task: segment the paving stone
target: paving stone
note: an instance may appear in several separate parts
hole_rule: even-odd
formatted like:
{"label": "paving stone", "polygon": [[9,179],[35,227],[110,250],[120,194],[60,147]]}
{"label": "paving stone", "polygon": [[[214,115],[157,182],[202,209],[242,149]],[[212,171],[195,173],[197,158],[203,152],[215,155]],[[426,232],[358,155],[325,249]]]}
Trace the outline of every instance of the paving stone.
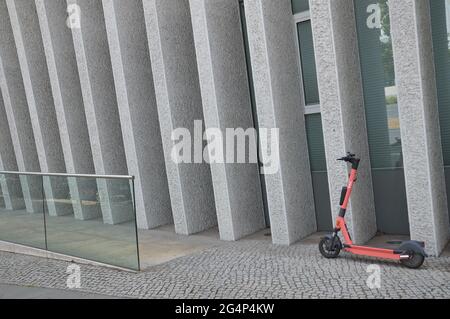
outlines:
{"label": "paving stone", "polygon": [[[78,291],[120,297],[143,298],[238,298],[423,298],[439,298],[446,299],[450,297],[450,257],[428,258],[421,269],[413,270],[405,268],[395,263],[365,259],[344,254],[336,260],[326,260],[322,258],[316,246],[311,244],[299,244],[288,247],[273,246],[269,243],[251,240],[230,243],[198,253],[173,260],[167,263],[149,268],[139,274],[90,265],[81,265],[82,288]],[[47,288],[66,289],[67,274],[66,269],[69,263],[60,261],[0,252],[0,284],[9,284]],[[365,284],[368,277],[367,267],[375,262],[381,267],[381,289],[371,289]]]}

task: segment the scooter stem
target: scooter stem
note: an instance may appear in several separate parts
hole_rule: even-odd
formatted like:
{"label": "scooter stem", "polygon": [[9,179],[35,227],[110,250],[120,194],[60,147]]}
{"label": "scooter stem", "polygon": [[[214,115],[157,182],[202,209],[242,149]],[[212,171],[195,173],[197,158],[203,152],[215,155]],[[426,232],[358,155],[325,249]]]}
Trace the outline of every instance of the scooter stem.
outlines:
{"label": "scooter stem", "polygon": [[360,161],[360,159],[355,158],[353,154],[349,154],[348,156],[341,159],[339,159],[351,164],[352,164],[352,168],[349,177],[347,187],[342,190],[346,193],[341,195],[343,198],[341,204],[338,219],[337,217],[336,227],[333,238],[333,244],[338,232],[341,230],[346,244],[348,245],[352,245],[352,240],[350,235],[345,221],[345,217],[348,206],[351,196],[353,189],[354,184],[357,179],[357,173]]}
{"label": "scooter stem", "polygon": [[345,211],[347,210],[349,201],[352,193],[354,183],[356,182],[357,178],[357,169],[353,168],[352,169],[349,178],[347,188],[347,190],[343,204],[341,206],[341,211],[344,210],[344,214],[342,217],[346,216],[345,215]]}

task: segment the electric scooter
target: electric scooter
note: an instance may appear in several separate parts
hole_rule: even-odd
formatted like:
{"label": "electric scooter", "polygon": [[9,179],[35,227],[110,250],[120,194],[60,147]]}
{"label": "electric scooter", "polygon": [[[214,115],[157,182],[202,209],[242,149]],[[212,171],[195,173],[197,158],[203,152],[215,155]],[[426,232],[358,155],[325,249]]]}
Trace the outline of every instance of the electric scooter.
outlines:
{"label": "electric scooter", "polygon": [[[347,209],[354,185],[357,179],[357,173],[360,162],[360,158],[356,158],[355,154],[348,153],[346,157],[340,158],[339,161],[343,161],[351,165],[352,167],[347,186],[342,189],[340,204],[340,210],[333,233],[321,239],[319,246],[320,253],[326,258],[330,259],[337,258],[342,250],[357,255],[368,256],[372,257],[398,261],[403,265],[409,268],[415,269],[421,267],[427,255],[424,250],[425,246],[424,242],[412,241],[408,241],[401,243],[398,249],[394,250],[370,247],[366,246],[358,246],[353,244],[345,219]],[[344,243],[342,243],[339,234],[341,232],[344,239]]]}

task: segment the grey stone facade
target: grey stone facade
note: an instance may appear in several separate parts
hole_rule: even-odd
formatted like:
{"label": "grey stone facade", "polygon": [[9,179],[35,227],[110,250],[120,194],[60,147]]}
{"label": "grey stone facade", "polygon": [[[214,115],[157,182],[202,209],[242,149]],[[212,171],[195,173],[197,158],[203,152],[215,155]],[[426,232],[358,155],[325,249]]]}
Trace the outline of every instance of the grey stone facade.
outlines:
{"label": "grey stone facade", "polygon": [[[6,113],[3,100],[0,94],[0,167],[0,171],[17,171],[18,169],[17,163],[14,154],[14,148],[13,146]],[[10,179],[5,176],[0,176],[0,194],[3,199],[3,205],[8,210],[13,210],[25,208],[20,182],[17,180]]]}
{"label": "grey stone facade", "polygon": [[432,54],[432,43],[429,5],[427,1],[409,0],[407,1],[393,1],[390,8],[392,32],[394,48],[395,67],[399,94],[399,102],[407,197],[408,201],[409,219],[412,238],[426,242],[431,253],[435,255],[440,253],[445,247],[450,237],[449,220],[443,163],[436,89],[435,73],[433,60],[429,58]]}
{"label": "grey stone facade", "polygon": [[146,35],[144,15],[142,2],[138,0],[127,1],[115,0],[104,0],[103,5],[115,83],[118,104],[129,174],[136,176],[136,201],[138,216],[138,225],[142,228],[153,228],[173,222],[162,144],[150,60]]}
{"label": "grey stone facade", "polygon": [[191,137],[195,135],[194,121],[203,120],[203,112],[193,36],[189,4],[188,0],[181,0],[176,2],[161,0],[143,0],[152,67],[161,132],[164,149],[167,174],[169,184],[175,228],[177,233],[186,235],[196,233],[210,228],[217,225],[217,221],[210,167],[205,163],[199,163],[195,164],[185,163],[176,164],[172,159],[172,131],[178,128],[187,128],[191,133]]}
{"label": "grey stone facade", "polygon": [[[6,1],[0,1],[0,83],[4,105],[8,121],[16,159],[19,171],[26,172],[36,172],[40,171],[39,160],[36,147],[23,81],[12,28],[8,12]],[[41,197],[41,185],[37,183],[34,179],[23,177],[20,180],[27,211],[31,213],[39,212],[41,207],[31,200],[37,197]]]}
{"label": "grey stone facade", "polygon": [[[66,26],[66,16],[67,6],[64,1],[52,1],[36,0],[36,9],[39,19],[39,23],[42,36],[53,98],[67,173],[94,174],[95,170],[90,144],[80,82],[71,31]],[[89,199],[82,195],[83,188],[87,186],[95,188],[95,181],[80,180],[69,180],[70,193],[73,203],[75,219],[86,220],[99,217],[102,213],[94,206],[82,205],[82,200]]]}
{"label": "grey stone facade", "polygon": [[[220,128],[224,133],[227,128],[241,128],[245,130],[253,127],[252,113],[249,84],[247,74],[243,36],[241,30],[239,6],[237,1],[225,1],[191,0],[190,5],[199,71],[206,128]],[[264,228],[265,224],[261,188],[259,177],[259,169],[257,164],[228,164],[212,163],[211,168],[220,235],[223,240],[236,240]],[[222,50],[227,46],[227,51]]]}
{"label": "grey stone facade", "polygon": [[[268,210],[273,244],[289,245],[317,231],[317,213],[311,167],[305,118],[308,114],[303,87],[304,82],[291,0],[244,0],[242,9],[239,0],[38,0],[32,1],[0,0],[0,171],[135,175],[135,196],[138,228],[149,229],[173,223],[177,234],[190,235],[218,226],[221,239],[235,241],[266,227],[264,210]],[[430,254],[439,255],[450,239],[450,228],[437,101],[429,2],[425,0],[390,0],[390,11],[396,82],[410,232],[412,239],[425,241]],[[309,9],[320,100],[320,110],[332,213],[336,217],[341,188],[347,179],[348,169],[335,160],[351,150],[363,159],[347,217],[355,243],[365,243],[377,233],[375,177],[372,168],[364,87],[356,14],[354,0],[313,0]],[[203,157],[207,142],[203,139],[204,129],[255,128],[260,129],[279,129],[279,171],[261,177],[259,164],[208,163]],[[52,199],[71,199],[73,209],[61,208],[52,200],[47,203],[51,215],[73,214],[78,220],[101,219],[108,224],[128,223],[133,213],[120,207],[121,185],[101,179],[94,186],[92,181],[45,179],[45,196]],[[43,194],[37,179],[23,177],[16,180],[0,179],[3,209],[26,209],[30,214],[42,211],[35,199]],[[172,154],[178,137],[173,132],[182,127],[203,142],[192,142],[192,151],[201,151],[202,159],[192,157],[193,163],[175,163]],[[82,203],[98,198],[102,207],[89,207]],[[86,198],[84,188],[94,189],[94,198]]]}
{"label": "grey stone facade", "polygon": [[246,16],[258,115],[260,128],[280,128],[280,168],[277,174],[265,176],[273,242],[279,244],[290,244],[310,234],[316,230],[316,224],[312,186],[305,127],[301,104],[300,83],[300,75],[297,66],[297,55],[292,23],[291,5],[289,1],[251,0],[245,2]]}
{"label": "grey stone facade", "polygon": [[365,115],[363,105],[363,96],[360,72],[355,20],[351,18],[354,14],[353,0],[335,1],[320,0],[312,2],[311,10],[313,29],[313,33],[317,57],[316,61],[321,104],[321,111],[328,171],[329,186],[332,206],[334,216],[337,216],[341,188],[348,175],[348,168],[341,162],[335,161],[348,151],[354,152],[364,159],[361,163],[358,181],[347,215],[349,227],[353,234],[354,241],[363,244],[376,234],[376,222],[369,154]]}
{"label": "grey stone facade", "polygon": [[[33,130],[41,171],[45,172],[66,173],[61,143],[58,132],[58,127],[53,99],[51,91],[49,77],[45,61],[45,55],[41,34],[34,31],[39,29],[39,23],[34,2],[7,0],[7,5],[19,60]],[[54,216],[71,214],[72,210],[65,205],[59,205],[57,199],[66,198],[69,191],[67,181],[50,178],[44,178],[43,187],[46,195],[49,214]]]}
{"label": "grey stone facade", "polygon": [[[67,5],[78,5],[82,13],[81,28],[72,27],[72,32],[85,110],[96,174],[126,175],[128,172],[123,143],[112,69],[102,4],[101,2],[94,2],[87,0],[68,0]],[[112,224],[120,223],[131,219],[132,212],[123,211],[113,204],[112,197],[120,191],[117,184],[112,181],[98,180],[98,189],[101,202],[102,215],[105,223]]]}

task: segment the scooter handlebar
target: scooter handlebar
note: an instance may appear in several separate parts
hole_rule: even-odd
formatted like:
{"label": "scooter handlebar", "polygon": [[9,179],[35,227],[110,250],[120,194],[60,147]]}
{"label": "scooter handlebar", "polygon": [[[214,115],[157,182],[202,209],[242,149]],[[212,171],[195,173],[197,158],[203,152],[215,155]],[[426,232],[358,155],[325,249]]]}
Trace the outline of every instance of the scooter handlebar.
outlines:
{"label": "scooter handlebar", "polygon": [[350,162],[355,159],[356,155],[349,152],[348,151],[347,156],[337,159],[339,161],[343,161]]}
{"label": "scooter handlebar", "polygon": [[357,169],[358,169],[359,163],[360,163],[360,159],[355,157],[357,156],[356,155],[349,152],[346,157],[343,157],[336,160],[340,161],[344,161],[352,164],[352,168]]}

